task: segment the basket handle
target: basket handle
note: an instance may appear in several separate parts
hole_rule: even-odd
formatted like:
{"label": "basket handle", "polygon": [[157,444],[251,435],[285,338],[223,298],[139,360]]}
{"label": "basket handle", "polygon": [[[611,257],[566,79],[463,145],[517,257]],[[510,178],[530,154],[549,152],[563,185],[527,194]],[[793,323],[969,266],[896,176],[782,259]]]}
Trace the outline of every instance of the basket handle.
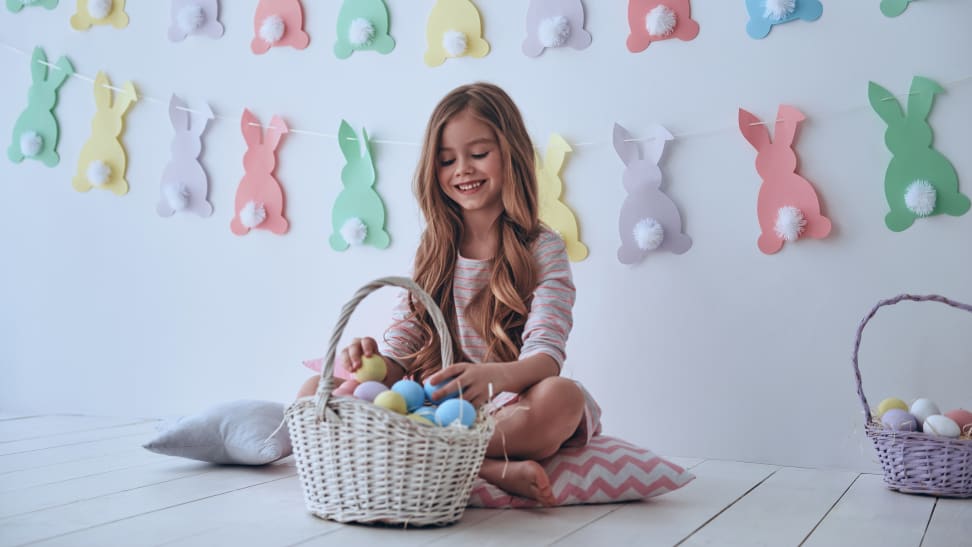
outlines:
{"label": "basket handle", "polygon": [[364,298],[373,292],[384,286],[396,286],[406,289],[421,302],[428,312],[440,338],[441,358],[442,368],[450,366],[454,360],[451,335],[441,311],[433,299],[410,278],[402,277],[383,277],[375,280],[361,287],[343,307],[330,339],[328,351],[325,358],[325,364],[321,371],[321,377],[316,395],[318,410],[318,417],[322,419],[327,402],[334,387],[333,372],[337,348],[347,324],[353,312]]}
{"label": "basket handle", "polygon": [[862,334],[866,325],[881,307],[893,305],[905,300],[912,301],[936,301],[960,309],[967,311],[972,312],[972,306],[951,300],[943,296],[937,295],[920,295],[902,294],[895,297],[878,302],[862,320],[857,330],[853,353],[853,364],[857,385],[857,391],[861,401],[864,411],[865,427],[870,423],[870,408],[863,392],[862,383],[858,360],[859,349],[861,342]]}

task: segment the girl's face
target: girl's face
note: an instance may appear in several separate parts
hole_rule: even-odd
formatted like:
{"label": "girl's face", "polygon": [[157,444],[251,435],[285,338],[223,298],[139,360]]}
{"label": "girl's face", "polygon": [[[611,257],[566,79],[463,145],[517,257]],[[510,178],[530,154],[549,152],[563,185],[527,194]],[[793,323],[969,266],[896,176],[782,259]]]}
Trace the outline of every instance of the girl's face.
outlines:
{"label": "girl's face", "polygon": [[437,153],[437,178],[443,192],[466,212],[474,211],[499,215],[503,209],[501,197],[502,187],[502,165],[500,149],[495,133],[489,125],[478,119],[467,109],[457,114],[446,123],[443,129]]}

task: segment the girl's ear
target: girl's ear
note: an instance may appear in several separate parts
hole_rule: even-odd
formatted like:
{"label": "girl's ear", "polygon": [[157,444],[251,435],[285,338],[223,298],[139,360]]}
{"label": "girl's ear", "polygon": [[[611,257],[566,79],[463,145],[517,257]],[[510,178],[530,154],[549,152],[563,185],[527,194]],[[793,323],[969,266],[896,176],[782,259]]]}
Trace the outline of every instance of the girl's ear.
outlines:
{"label": "girl's ear", "polygon": [[758,151],[770,144],[768,128],[753,114],[741,108],[740,107],[738,115],[738,122],[741,133],[752,146]]}
{"label": "girl's ear", "polygon": [[775,143],[791,147],[794,141],[797,129],[798,123],[806,119],[803,113],[789,105],[780,105],[777,117],[774,139]]}
{"label": "girl's ear", "polygon": [[868,89],[868,98],[871,105],[874,110],[885,123],[890,126],[897,126],[904,122],[904,114],[898,101],[888,90],[873,82],[869,82]]}
{"label": "girl's ear", "polygon": [[[31,61],[31,67],[32,81],[34,85],[44,83],[48,77],[49,68],[46,64],[47,60],[46,54],[41,47],[37,46],[33,51]],[[51,69],[51,73],[57,70],[55,69]]]}
{"label": "girl's ear", "polygon": [[933,105],[935,95],[945,90],[935,82],[929,79],[919,76],[915,76],[912,81],[908,103],[908,118],[926,120]]}
{"label": "girl's ear", "polygon": [[241,118],[241,130],[245,141],[249,146],[253,146],[261,144],[262,138],[262,128],[259,121],[253,113],[247,109],[245,109]]}
{"label": "girl's ear", "polygon": [[648,128],[648,135],[652,138],[644,143],[645,152],[645,158],[655,165],[659,163],[667,141],[671,140],[674,138],[667,129],[660,125],[655,124]]}
{"label": "girl's ear", "polygon": [[275,150],[279,144],[284,134],[289,133],[289,128],[283,118],[278,115],[272,117],[269,127],[266,128],[264,144],[272,150]]}
{"label": "girl's ear", "polygon": [[632,137],[628,131],[619,124],[615,123],[613,135],[613,144],[616,152],[626,166],[634,162],[641,159],[638,144],[632,141]]}
{"label": "girl's ear", "polygon": [[338,144],[347,163],[351,163],[361,156],[358,140],[352,127],[344,120],[342,120],[338,134]]}

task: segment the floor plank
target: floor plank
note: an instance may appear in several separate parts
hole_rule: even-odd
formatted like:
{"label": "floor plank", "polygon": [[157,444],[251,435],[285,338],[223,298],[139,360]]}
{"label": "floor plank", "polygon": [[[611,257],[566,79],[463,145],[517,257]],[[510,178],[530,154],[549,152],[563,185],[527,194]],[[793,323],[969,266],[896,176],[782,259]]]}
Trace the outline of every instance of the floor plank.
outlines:
{"label": "floor plank", "polygon": [[146,431],[154,431],[159,422],[140,421],[133,423],[129,423],[64,433],[41,436],[13,441],[0,444],[0,456],[5,455],[34,451],[61,446],[90,442],[107,439],[137,436],[145,436]]}
{"label": "floor plank", "polygon": [[930,516],[936,498],[903,494],[889,490],[884,484],[880,475],[862,474],[806,541],[804,545],[811,547],[817,546],[850,545],[857,547],[883,547],[902,546],[913,547],[919,545]]}
{"label": "floor plank", "polygon": [[686,540],[683,545],[696,547],[716,545],[725,546],[757,546],[798,545],[804,540],[850,486],[858,475],[854,472],[791,468],[782,468]]}
{"label": "floor plank", "polygon": [[705,461],[705,459],[701,458],[669,457],[665,457],[665,459],[682,467],[685,469],[691,469],[697,466]]}
{"label": "floor plank", "polygon": [[140,419],[109,417],[97,417],[77,415],[49,415],[45,416],[36,416],[0,421],[0,447],[4,443],[66,433],[74,433],[82,431],[135,423],[145,421]]}
{"label": "floor plank", "polygon": [[549,545],[583,526],[600,518],[609,513],[618,509],[620,505],[577,505],[564,507],[541,509],[523,509],[502,511],[495,517],[465,528],[452,535],[434,539],[430,544],[435,545],[449,544],[510,547],[532,545]]}
{"label": "floor plank", "polygon": [[922,543],[922,547],[967,547],[972,541],[972,499],[943,499],[937,500],[932,517]]}
{"label": "floor plank", "polygon": [[90,458],[101,457],[138,447],[151,438],[155,431],[154,424],[142,425],[142,434],[125,437],[82,442],[75,444],[59,446],[45,449],[4,455],[0,455],[0,473],[6,473],[58,464]]}
{"label": "floor plank", "polygon": [[103,456],[83,459],[13,472],[0,473],[0,493],[23,488],[38,486],[106,473],[117,470],[150,464],[169,459],[168,457],[150,452],[139,447]]}

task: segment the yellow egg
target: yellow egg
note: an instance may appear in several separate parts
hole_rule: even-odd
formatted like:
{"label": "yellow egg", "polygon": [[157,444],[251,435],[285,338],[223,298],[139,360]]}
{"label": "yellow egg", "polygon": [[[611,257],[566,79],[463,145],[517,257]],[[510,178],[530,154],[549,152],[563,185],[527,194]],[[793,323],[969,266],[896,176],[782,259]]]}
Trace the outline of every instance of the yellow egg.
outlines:
{"label": "yellow egg", "polygon": [[389,390],[381,393],[375,397],[374,402],[375,405],[395,412],[403,415],[407,413],[407,408],[405,400],[399,393]]}
{"label": "yellow egg", "polygon": [[361,367],[355,373],[355,378],[362,383],[368,381],[383,381],[387,373],[387,368],[384,359],[379,355],[375,354],[370,357],[364,356],[361,359]]}
{"label": "yellow egg", "polygon": [[893,398],[885,398],[878,406],[877,413],[878,417],[880,417],[889,410],[897,408],[906,411],[910,411],[907,403],[900,399],[891,397]]}
{"label": "yellow egg", "polygon": [[407,415],[407,419],[408,418],[422,425],[436,425],[431,421],[425,417],[418,414],[413,413]]}

